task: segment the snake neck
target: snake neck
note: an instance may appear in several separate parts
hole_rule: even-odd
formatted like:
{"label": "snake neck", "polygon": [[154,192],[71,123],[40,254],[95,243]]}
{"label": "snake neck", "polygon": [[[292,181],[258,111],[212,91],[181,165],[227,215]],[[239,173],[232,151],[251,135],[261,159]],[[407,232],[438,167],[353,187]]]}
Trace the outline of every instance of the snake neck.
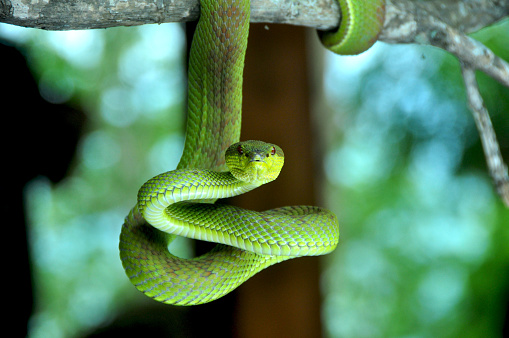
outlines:
{"label": "snake neck", "polygon": [[240,140],[241,120],[243,70],[247,44],[250,14],[250,0],[208,1],[200,0],[200,18],[191,45],[188,75],[188,110],[185,145],[178,169],[187,168],[213,169],[217,171],[226,170],[224,155],[225,150],[232,144]]}

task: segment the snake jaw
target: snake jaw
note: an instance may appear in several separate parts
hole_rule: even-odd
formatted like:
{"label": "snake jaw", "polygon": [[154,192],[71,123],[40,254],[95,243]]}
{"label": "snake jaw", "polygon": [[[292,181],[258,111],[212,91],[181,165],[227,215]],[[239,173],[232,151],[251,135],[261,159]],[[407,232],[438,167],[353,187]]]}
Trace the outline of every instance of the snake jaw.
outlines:
{"label": "snake jaw", "polygon": [[255,159],[257,160],[250,160],[249,165],[249,171],[250,177],[249,181],[256,184],[258,183],[261,185],[265,183],[268,183],[266,174],[270,170],[270,166],[267,163],[260,159]]}

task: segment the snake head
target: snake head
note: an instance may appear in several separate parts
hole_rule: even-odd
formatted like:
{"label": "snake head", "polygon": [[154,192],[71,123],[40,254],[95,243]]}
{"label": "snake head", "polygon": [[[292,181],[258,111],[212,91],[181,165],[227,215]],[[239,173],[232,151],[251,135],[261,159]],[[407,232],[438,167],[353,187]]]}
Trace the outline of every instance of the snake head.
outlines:
{"label": "snake head", "polygon": [[233,176],[244,182],[256,185],[261,185],[272,181],[278,177],[284,162],[284,154],[282,150],[279,146],[261,141],[251,140],[236,143],[230,146],[226,151],[225,156],[225,160],[228,167]]}

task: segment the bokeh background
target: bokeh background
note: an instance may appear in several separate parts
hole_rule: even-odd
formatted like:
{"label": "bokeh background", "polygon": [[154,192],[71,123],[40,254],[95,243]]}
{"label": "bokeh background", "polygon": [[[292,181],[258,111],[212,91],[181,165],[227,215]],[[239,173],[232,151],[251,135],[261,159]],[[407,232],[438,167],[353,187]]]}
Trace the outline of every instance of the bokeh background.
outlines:
{"label": "bokeh background", "polygon": [[[319,73],[309,77],[314,147],[318,148],[315,176],[317,200],[334,211],[340,219],[342,240],[334,253],[320,259],[320,334],[327,337],[498,337],[504,334],[509,298],[509,212],[495,195],[475,126],[468,109],[458,61],[444,52],[427,46],[377,44],[361,56],[341,57],[321,50],[313,31],[307,33],[307,59]],[[0,24],[0,34],[3,65],[8,59],[16,75],[4,75],[3,102],[22,94],[11,109],[4,103],[4,134],[15,130],[16,138],[5,141],[7,156],[17,160],[8,168],[16,178],[5,184],[17,192],[15,202],[24,206],[28,245],[26,256],[32,284],[27,284],[26,295],[33,287],[33,307],[25,306],[30,318],[26,330],[27,337],[59,337],[92,336],[115,321],[127,309],[150,307],[126,278],[118,256],[118,237],[123,219],[134,204],[137,190],[148,178],[175,167],[181,155],[184,137],[186,36],[182,25],[166,24],[84,31],[49,32]],[[495,128],[504,158],[509,161],[509,89],[478,73],[479,84]],[[472,35],[509,61],[509,22],[503,22]],[[160,336],[186,336],[185,309],[174,312],[175,320],[150,311],[152,318],[172,327],[172,335],[163,330]],[[23,216],[9,226],[23,241]],[[174,250],[188,256],[193,247],[183,240]],[[48,169],[59,160],[72,164],[56,171]],[[281,133],[292,133],[292,122],[279,128]],[[18,209],[5,202],[4,208]],[[49,123],[58,128],[45,129]]]}

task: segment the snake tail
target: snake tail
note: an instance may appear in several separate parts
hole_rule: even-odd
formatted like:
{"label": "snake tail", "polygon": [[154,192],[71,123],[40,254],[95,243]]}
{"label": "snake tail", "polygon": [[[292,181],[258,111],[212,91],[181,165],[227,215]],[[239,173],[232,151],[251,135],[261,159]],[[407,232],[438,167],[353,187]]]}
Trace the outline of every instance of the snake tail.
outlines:
{"label": "snake tail", "polygon": [[323,45],[334,53],[342,55],[354,55],[359,54],[367,50],[376,42],[383,27],[385,16],[385,0],[338,0],[341,12],[341,21],[339,26],[335,29],[327,31],[318,31],[320,39]]}

